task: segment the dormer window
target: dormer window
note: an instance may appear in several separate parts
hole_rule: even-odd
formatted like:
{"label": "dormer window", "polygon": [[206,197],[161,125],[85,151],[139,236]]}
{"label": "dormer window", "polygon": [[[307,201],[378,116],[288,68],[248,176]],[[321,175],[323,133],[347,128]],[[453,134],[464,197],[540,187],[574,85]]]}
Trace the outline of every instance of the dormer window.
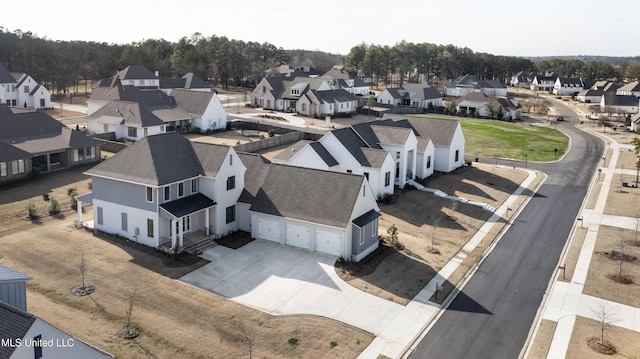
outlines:
{"label": "dormer window", "polygon": [[293,95],[298,95],[300,94],[300,90],[298,89],[291,89],[292,96]]}

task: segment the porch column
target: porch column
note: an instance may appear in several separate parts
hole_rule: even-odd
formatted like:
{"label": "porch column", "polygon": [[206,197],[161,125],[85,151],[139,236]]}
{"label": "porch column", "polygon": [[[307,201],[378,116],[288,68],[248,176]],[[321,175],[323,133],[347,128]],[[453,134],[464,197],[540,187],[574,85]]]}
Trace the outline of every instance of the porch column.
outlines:
{"label": "porch column", "polygon": [[178,242],[179,240],[179,245],[181,248],[184,244],[183,243],[183,223],[184,219],[183,217],[178,220],[179,231],[179,235]]}
{"label": "porch column", "polygon": [[208,237],[210,235],[209,230],[209,224],[210,208],[206,208],[205,211],[205,233]]}
{"label": "porch column", "polygon": [[46,154],[46,160],[47,172],[50,172],[51,170],[50,166],[51,168],[50,154]]}
{"label": "porch column", "polygon": [[172,245],[171,248],[175,248],[176,246],[176,233],[175,229],[177,224],[177,219],[173,220],[172,218],[170,227],[171,237],[171,241]]}
{"label": "porch column", "polygon": [[80,227],[82,227],[82,202],[78,200],[77,201],[77,207],[78,225]]}

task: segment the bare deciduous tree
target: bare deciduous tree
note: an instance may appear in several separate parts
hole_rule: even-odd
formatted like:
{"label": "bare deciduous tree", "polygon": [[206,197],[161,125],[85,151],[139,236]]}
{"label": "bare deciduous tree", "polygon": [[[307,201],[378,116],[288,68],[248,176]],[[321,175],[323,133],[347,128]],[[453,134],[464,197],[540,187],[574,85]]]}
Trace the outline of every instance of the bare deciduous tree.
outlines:
{"label": "bare deciduous tree", "polygon": [[82,253],[81,256],[81,261],[79,267],[78,267],[82,277],[82,288],[85,288],[85,280],[86,274],[88,267],[86,259],[84,255],[84,253]]}
{"label": "bare deciduous tree", "polygon": [[615,309],[611,307],[605,302],[601,300],[595,308],[591,308],[591,310],[597,320],[600,331],[600,337],[599,344],[604,346],[604,338],[605,332],[616,319],[614,318],[615,314]]}

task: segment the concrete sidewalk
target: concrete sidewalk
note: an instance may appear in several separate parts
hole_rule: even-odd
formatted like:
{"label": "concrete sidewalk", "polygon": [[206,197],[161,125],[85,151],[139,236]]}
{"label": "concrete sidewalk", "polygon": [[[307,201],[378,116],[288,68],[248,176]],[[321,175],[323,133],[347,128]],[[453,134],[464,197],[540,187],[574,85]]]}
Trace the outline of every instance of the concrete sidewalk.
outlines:
{"label": "concrete sidewalk", "polygon": [[[557,322],[553,338],[547,353],[547,358],[565,358],[569,345],[575,322],[577,316],[598,320],[595,311],[603,305],[612,313],[615,320],[613,325],[640,332],[640,309],[583,294],[584,285],[586,281],[590,263],[594,250],[599,229],[601,225],[632,229],[636,229],[635,218],[608,215],[604,214],[607,197],[612,187],[612,174],[621,172],[616,166],[620,150],[629,146],[620,145],[614,140],[610,138],[611,143],[612,157],[607,168],[603,169],[603,177],[595,206],[593,210],[582,209],[581,214],[583,220],[581,225],[589,227],[586,235],[570,282],[555,281],[555,277],[549,294],[544,303],[541,318]],[[597,173],[593,180],[598,181]]]}

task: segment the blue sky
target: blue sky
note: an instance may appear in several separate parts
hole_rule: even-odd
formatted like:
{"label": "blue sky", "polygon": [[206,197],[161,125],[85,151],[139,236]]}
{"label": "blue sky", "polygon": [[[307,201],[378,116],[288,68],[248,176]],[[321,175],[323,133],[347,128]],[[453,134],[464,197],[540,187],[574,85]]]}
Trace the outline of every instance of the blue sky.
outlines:
{"label": "blue sky", "polygon": [[0,17],[0,26],[11,31],[22,29],[53,40],[81,40],[114,43],[129,43],[146,39],[165,39],[173,42],[197,32],[206,37],[216,35],[246,41],[268,42],[286,49],[297,48],[347,54],[352,47],[360,43],[392,46],[402,40],[417,43],[451,44],[497,55],[530,56],[591,55],[640,56],[640,26],[637,21],[640,15],[640,0],[581,1],[551,0],[522,1],[514,0],[440,0],[368,1],[326,0],[315,2],[287,0],[271,1],[239,0],[171,0],[112,0],[101,2],[78,0],[37,0],[29,2],[29,11],[13,11]]}

